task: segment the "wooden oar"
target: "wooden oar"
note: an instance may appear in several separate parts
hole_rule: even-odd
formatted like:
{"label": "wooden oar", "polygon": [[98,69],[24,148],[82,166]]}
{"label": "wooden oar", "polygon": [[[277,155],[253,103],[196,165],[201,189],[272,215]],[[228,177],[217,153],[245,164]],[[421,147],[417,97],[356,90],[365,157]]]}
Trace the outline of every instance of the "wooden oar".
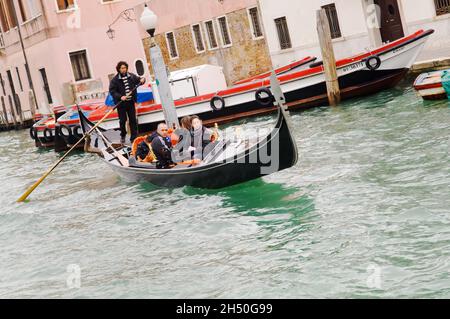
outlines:
{"label": "wooden oar", "polygon": [[[81,138],[54,164],[45,174],[26,191],[16,202],[24,202],[29,196],[51,173],[74,149],[89,135],[106,119],[110,116],[113,112],[123,101],[120,101],[99,121]],[[131,96],[133,93],[140,85],[138,85],[130,92],[125,96],[127,97]]]}

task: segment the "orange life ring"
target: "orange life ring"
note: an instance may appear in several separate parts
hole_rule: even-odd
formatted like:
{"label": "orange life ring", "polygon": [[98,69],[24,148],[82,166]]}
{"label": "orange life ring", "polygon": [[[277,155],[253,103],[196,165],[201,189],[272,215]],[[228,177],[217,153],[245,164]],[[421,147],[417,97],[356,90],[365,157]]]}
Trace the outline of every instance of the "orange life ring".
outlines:
{"label": "orange life ring", "polygon": [[144,141],[148,137],[146,136],[138,136],[134,141],[132,145],[132,151],[131,153],[134,158],[136,155],[138,145]]}
{"label": "orange life ring", "polygon": [[[140,143],[144,142],[147,138],[147,136],[138,136],[134,141],[132,146],[132,150],[131,154],[133,157],[137,157],[136,156],[137,149]],[[156,160],[156,157],[153,152],[150,146],[150,151],[146,158],[143,160],[136,159],[139,161],[143,162],[150,163]]]}

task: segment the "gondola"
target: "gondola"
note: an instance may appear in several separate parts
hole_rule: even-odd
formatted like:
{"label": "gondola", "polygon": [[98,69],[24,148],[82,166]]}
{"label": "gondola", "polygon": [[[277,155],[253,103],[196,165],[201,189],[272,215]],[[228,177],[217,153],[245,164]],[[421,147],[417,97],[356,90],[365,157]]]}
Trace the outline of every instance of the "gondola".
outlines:
{"label": "gondola", "polygon": [[[272,92],[274,103],[278,108],[278,114],[276,123],[270,134],[252,140],[224,139],[216,141],[201,163],[194,166],[181,164],[169,169],[157,169],[153,163],[147,164],[138,163],[131,155],[131,148],[127,146],[117,146],[118,132],[113,130],[95,129],[87,140],[87,148],[94,149],[109,166],[120,176],[126,180],[135,182],[146,181],[158,186],[171,188],[187,186],[206,189],[218,189],[245,182],[287,169],[295,165],[298,160],[298,153],[296,144],[292,136],[290,126],[290,118],[284,106],[284,98],[275,76],[272,76]],[[94,126],[80,110],[80,123],[85,134]]]}

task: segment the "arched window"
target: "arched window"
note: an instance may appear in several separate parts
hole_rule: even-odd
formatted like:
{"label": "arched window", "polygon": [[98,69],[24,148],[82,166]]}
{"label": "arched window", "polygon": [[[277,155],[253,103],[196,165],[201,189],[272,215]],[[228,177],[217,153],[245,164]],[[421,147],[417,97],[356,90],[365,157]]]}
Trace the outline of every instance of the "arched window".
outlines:
{"label": "arched window", "polygon": [[143,61],[139,59],[135,61],[135,67],[137,75],[142,76],[145,74],[145,70]]}

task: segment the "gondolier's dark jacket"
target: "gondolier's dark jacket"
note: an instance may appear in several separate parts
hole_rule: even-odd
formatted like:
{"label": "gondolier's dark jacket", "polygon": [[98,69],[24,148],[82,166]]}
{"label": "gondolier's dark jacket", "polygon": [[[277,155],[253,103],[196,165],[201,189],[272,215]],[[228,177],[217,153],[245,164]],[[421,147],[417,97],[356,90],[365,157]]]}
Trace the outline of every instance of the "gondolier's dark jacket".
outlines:
{"label": "gondolier's dark jacket", "polygon": [[[126,95],[125,85],[124,84],[120,74],[119,73],[110,81],[109,92],[114,100],[115,104],[117,104],[121,101],[121,97]],[[136,75],[132,73],[128,73],[128,82],[130,85],[130,89],[132,90],[137,86],[140,84],[141,78]],[[132,101],[137,102],[137,90],[134,90],[132,94]]]}

